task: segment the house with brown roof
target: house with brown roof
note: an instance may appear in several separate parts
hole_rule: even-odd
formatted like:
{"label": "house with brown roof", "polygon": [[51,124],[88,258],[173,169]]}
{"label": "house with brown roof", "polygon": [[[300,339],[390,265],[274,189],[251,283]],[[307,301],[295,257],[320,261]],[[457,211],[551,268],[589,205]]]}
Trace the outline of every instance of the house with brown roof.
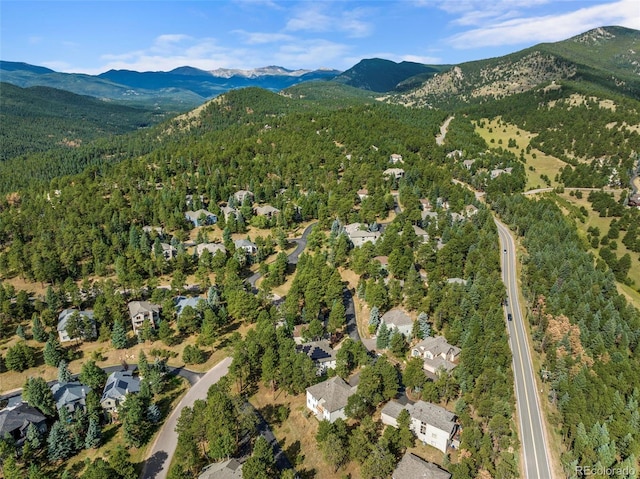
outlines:
{"label": "house with brown roof", "polygon": [[432,446],[446,453],[451,446],[458,447],[456,436],[459,428],[457,423],[455,414],[438,405],[420,400],[413,404],[408,404],[404,405],[392,400],[387,403],[383,408],[381,412],[381,419],[383,423],[394,427],[398,427],[397,420],[400,413],[403,409],[407,410],[411,419],[410,428],[419,440],[424,443]]}
{"label": "house with brown roof", "polygon": [[428,337],[421,341],[411,348],[411,356],[420,358],[424,360],[424,369],[429,372],[436,375],[443,370],[448,372],[452,370],[457,366],[457,362],[461,351],[458,347],[450,345],[443,336],[437,336],[435,337]]}
{"label": "house with brown roof", "polygon": [[441,468],[437,465],[431,462],[426,461],[413,453],[407,452],[406,453],[396,467],[392,474],[392,479],[450,479],[452,475],[447,471]]}
{"label": "house with brown roof", "polygon": [[254,209],[255,215],[259,216],[263,216],[270,219],[280,213],[280,210],[270,205],[265,205],[261,206],[258,206]]}
{"label": "house with brown roof", "polygon": [[339,418],[346,419],[344,410],[347,404],[348,398],[357,392],[357,387],[353,387],[348,384],[338,375],[328,380],[310,387],[306,389],[306,402],[307,408],[313,412],[319,420],[326,420],[332,423]]}

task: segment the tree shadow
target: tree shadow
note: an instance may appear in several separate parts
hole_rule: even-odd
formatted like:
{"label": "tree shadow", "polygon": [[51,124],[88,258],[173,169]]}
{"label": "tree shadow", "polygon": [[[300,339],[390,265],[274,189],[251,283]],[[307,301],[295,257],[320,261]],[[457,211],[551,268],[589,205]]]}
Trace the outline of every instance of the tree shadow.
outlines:
{"label": "tree shadow", "polygon": [[315,479],[316,477],[317,471],[313,468],[309,469],[297,470],[297,474],[300,479]]}
{"label": "tree shadow", "polygon": [[168,458],[168,454],[164,451],[158,451],[147,459],[143,467],[144,474],[142,475],[142,479],[152,479],[157,477],[159,473],[165,469],[167,465],[166,462]]}
{"label": "tree shadow", "polygon": [[290,462],[296,467],[303,463],[305,456],[301,452],[301,444],[299,440],[296,441],[289,445],[284,451],[285,455],[289,458]]}

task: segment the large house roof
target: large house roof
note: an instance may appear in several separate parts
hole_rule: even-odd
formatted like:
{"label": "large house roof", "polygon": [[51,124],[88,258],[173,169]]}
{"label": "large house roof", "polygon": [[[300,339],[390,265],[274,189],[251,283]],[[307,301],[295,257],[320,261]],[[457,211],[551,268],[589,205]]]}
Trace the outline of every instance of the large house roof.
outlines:
{"label": "large house roof", "polygon": [[159,314],[161,308],[157,305],[146,301],[132,301],[128,303],[128,307],[131,317],[133,317],[141,313],[148,313],[150,312]]}
{"label": "large house roof", "polygon": [[455,426],[455,414],[438,405],[420,400],[413,404],[409,410],[411,417],[433,426],[443,431],[451,432]]}
{"label": "large house roof", "polygon": [[186,297],[180,296],[176,298],[176,311],[178,316],[180,316],[186,306],[190,306],[194,309],[196,309],[200,301],[203,301],[203,298],[197,297]]}
{"label": "large house roof", "polygon": [[68,404],[84,399],[91,388],[78,382],[70,382],[65,384],[55,383],[51,388],[54,400],[58,409],[60,409]]}
{"label": "large house roof", "polygon": [[451,479],[451,474],[438,466],[419,457],[411,453],[405,453],[405,454],[397,466],[392,475],[393,479]]}
{"label": "large house roof", "polygon": [[242,465],[234,457],[225,461],[211,464],[205,467],[197,479],[242,479]]}
{"label": "large house roof", "polygon": [[450,345],[443,336],[437,336],[435,337],[428,337],[416,344],[413,348],[414,349],[419,351],[421,355],[427,351],[431,352],[435,356],[439,356],[443,354],[447,355],[452,354],[456,357],[461,352],[460,348]]}
{"label": "large house roof", "polygon": [[26,403],[23,403],[12,409],[6,409],[0,412],[0,436],[4,436],[6,434],[11,434],[14,430],[23,429],[27,427],[29,423],[38,424],[46,420],[46,418],[40,411]]}
{"label": "large house roof", "polygon": [[306,343],[298,346],[298,349],[309,356],[314,362],[321,363],[334,360],[336,359],[336,352],[331,347],[329,341],[322,340]]}
{"label": "large house roof", "polygon": [[406,313],[401,310],[397,309],[392,309],[384,314],[381,319],[386,325],[405,326],[413,325],[413,321]]}
{"label": "large house roof", "polygon": [[307,388],[307,392],[321,403],[324,409],[330,413],[340,410],[346,406],[348,398],[356,392],[356,388],[351,388],[340,376],[336,376],[328,380]]}
{"label": "large house roof", "polygon": [[140,388],[140,382],[139,378],[133,376],[131,371],[116,371],[109,376],[106,383],[101,401],[103,401],[108,398],[112,398],[118,400],[120,400],[125,397],[128,393],[139,392]]}
{"label": "large house roof", "polygon": [[[70,308],[62,311],[59,315],[59,319],[57,325],[57,331],[66,331],[66,328],[68,320],[71,315],[78,310],[74,308]],[[93,319],[94,315],[93,311],[89,310],[79,311],[80,315]]]}

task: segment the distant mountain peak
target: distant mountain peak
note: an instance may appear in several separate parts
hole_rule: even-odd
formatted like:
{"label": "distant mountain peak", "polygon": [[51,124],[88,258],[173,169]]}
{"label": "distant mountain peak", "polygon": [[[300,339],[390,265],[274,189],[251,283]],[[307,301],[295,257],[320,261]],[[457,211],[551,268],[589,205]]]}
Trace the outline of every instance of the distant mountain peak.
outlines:
{"label": "distant mountain peak", "polygon": [[570,39],[577,43],[581,43],[589,45],[597,45],[604,41],[612,39],[616,37],[611,28],[607,27],[599,27],[576,36]]}
{"label": "distant mountain peak", "polygon": [[[255,78],[266,76],[272,76],[276,75],[281,76],[289,76],[298,77],[311,72],[313,70],[306,70],[302,69],[296,70],[290,70],[280,66],[270,65],[272,66],[267,66],[249,70],[220,68],[209,71],[210,74],[217,77],[228,78],[234,77]],[[322,71],[326,71],[329,69],[323,69]]]}

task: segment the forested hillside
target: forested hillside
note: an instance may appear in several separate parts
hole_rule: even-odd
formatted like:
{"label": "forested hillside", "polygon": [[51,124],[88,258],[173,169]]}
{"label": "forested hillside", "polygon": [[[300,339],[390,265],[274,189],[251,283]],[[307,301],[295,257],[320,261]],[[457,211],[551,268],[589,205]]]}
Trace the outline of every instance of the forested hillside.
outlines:
{"label": "forested hillside", "polygon": [[54,149],[75,149],[95,139],[106,139],[110,137],[150,126],[167,118],[163,112],[125,106],[103,101],[92,97],[78,95],[62,90],[45,87],[22,88],[2,82],[0,98],[0,140],[2,147],[0,154],[0,162]]}

